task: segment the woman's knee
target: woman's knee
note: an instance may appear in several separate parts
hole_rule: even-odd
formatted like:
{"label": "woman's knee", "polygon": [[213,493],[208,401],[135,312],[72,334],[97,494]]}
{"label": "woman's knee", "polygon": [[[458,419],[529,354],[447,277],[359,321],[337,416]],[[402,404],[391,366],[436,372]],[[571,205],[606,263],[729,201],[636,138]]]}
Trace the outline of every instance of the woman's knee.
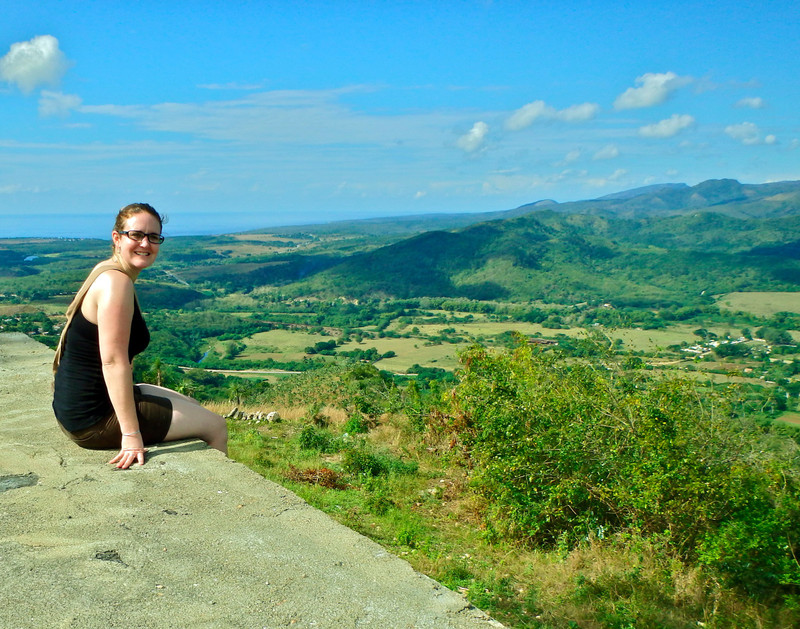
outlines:
{"label": "woman's knee", "polygon": [[181,399],[196,405],[201,406],[199,402],[195,399],[168,388],[163,387],[147,383],[140,383],[136,385],[143,394],[165,397],[171,400]]}
{"label": "woman's knee", "polygon": [[192,401],[180,399],[173,399],[173,413],[172,424],[167,435],[168,440],[196,437],[201,438],[213,447],[224,450],[227,440],[227,425],[224,418]]}

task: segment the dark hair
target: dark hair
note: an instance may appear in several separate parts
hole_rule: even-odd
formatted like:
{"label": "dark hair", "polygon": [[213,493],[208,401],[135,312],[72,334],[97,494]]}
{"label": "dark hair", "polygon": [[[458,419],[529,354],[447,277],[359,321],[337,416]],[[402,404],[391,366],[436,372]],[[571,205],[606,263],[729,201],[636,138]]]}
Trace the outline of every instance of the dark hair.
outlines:
{"label": "dark hair", "polygon": [[136,214],[144,212],[148,213],[158,220],[160,228],[163,229],[163,225],[166,221],[166,217],[160,214],[150,205],[146,203],[132,203],[122,208],[118,213],[114,225],[114,231],[122,231],[126,220]]}

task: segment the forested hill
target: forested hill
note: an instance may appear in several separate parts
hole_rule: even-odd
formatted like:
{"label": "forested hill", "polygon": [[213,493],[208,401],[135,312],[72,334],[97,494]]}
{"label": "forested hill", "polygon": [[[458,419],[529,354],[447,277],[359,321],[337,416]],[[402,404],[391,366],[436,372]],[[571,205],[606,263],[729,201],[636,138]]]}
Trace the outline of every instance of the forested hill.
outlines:
{"label": "forested hill", "polygon": [[[693,186],[682,184],[659,184],[608,195],[599,199],[559,204],[550,202],[548,209],[565,213],[595,214],[604,216],[633,217],[682,214],[700,211],[711,211],[743,218],[775,218],[800,214],[800,181],[788,181],[763,184],[744,184],[732,179],[709,180]],[[528,208],[533,212],[541,207],[541,201],[518,209]]]}
{"label": "forested hill", "polygon": [[366,253],[356,254],[302,282],[303,289],[350,296],[384,295],[393,297],[436,296],[517,300],[540,299],[568,302],[591,300],[608,300],[639,305],[683,304],[707,300],[713,294],[741,290],[795,290],[800,282],[800,181],[747,186],[728,179],[688,186],[661,186],[604,199],[567,204],[538,205],[522,216],[485,222],[450,231],[430,231]]}
{"label": "forested hill", "polygon": [[[516,301],[540,300],[559,303],[602,302],[643,307],[698,304],[717,294],[738,291],[795,291],[800,283],[800,181],[755,185],[720,179],[695,185],[665,184],[632,190],[589,201],[566,203],[542,201],[503,212],[374,219],[219,236],[170,238],[155,272],[161,284],[149,287],[156,302],[168,308],[197,299],[204,287],[241,292],[260,287],[277,287],[285,295],[358,298],[427,296]],[[89,266],[108,253],[105,240],[6,240],[0,244],[0,292],[48,295],[76,290]]]}

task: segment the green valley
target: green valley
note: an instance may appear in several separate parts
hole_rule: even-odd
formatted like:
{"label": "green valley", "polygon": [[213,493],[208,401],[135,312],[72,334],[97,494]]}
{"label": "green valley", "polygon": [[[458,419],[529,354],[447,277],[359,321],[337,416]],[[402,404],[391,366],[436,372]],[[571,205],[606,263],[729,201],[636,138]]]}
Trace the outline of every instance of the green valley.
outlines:
{"label": "green valley", "polygon": [[[156,266],[142,274],[136,288],[152,334],[151,346],[135,362],[135,378],[185,391],[229,417],[232,456],[293,490],[340,521],[372,537],[512,627],[788,627],[800,622],[800,407],[800,181],[753,185],[720,179],[699,184],[653,186],[579,203],[540,202],[505,212],[476,215],[451,214],[298,226],[215,236],[168,238]],[[90,267],[108,255],[108,242],[98,240],[0,239],[0,331],[21,331],[54,346],[66,306]],[[278,411],[282,422],[264,422],[267,412]]]}

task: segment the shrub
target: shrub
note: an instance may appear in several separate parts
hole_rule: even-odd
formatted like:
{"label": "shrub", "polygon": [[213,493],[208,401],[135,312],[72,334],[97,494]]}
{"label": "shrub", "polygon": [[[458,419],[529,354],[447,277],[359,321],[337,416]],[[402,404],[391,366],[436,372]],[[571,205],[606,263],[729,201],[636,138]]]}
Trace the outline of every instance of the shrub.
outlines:
{"label": "shrub", "polygon": [[312,450],[316,450],[322,453],[332,453],[337,452],[342,448],[339,439],[328,431],[311,425],[306,425],[302,430],[299,436],[299,444],[301,449]]}
{"label": "shrub", "polygon": [[368,423],[360,412],[357,411],[350,415],[350,416],[342,428],[343,432],[350,434],[360,434],[368,432],[369,428]]}
{"label": "shrub", "polygon": [[377,476],[391,474],[415,474],[419,466],[414,462],[404,462],[388,453],[376,453],[363,441],[348,448],[344,451],[342,464],[345,470],[353,474],[369,476]]}
{"label": "shrub", "polygon": [[755,424],[729,416],[730,401],[714,392],[702,393],[696,383],[686,380],[656,379],[643,370],[625,371],[611,364],[570,363],[525,347],[499,354],[475,346],[462,356],[463,372],[453,393],[449,419],[450,429],[456,431],[473,467],[473,490],[487,498],[487,519],[491,527],[508,537],[554,546],[559,540],[574,544],[591,535],[634,528],[651,535],[669,531],[674,548],[683,558],[706,565],[728,582],[754,592],[800,584],[800,568],[794,557],[800,540],[800,514],[798,449],[794,441],[767,441]]}

